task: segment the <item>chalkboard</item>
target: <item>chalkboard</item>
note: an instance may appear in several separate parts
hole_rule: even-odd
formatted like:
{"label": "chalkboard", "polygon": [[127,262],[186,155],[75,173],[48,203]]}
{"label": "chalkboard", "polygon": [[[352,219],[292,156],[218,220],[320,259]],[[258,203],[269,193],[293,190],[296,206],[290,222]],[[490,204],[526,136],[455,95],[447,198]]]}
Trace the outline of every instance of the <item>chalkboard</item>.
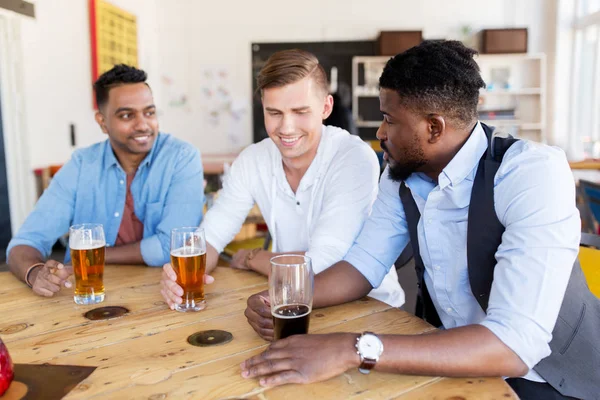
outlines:
{"label": "chalkboard", "polygon": [[[340,42],[304,42],[282,43],[251,43],[252,61],[253,112],[253,138],[254,142],[260,141],[268,136],[264,127],[264,120],[260,96],[256,91],[256,78],[261,68],[263,67],[270,55],[278,51],[295,48],[311,52],[318,58],[320,63],[324,68],[330,78],[330,72],[332,67],[336,67],[338,71],[338,83],[346,83],[351,89],[352,85],[352,57],[357,56],[369,56],[376,55],[376,41],[344,41]],[[363,137],[362,128],[358,133]],[[371,131],[366,136],[371,136]]]}

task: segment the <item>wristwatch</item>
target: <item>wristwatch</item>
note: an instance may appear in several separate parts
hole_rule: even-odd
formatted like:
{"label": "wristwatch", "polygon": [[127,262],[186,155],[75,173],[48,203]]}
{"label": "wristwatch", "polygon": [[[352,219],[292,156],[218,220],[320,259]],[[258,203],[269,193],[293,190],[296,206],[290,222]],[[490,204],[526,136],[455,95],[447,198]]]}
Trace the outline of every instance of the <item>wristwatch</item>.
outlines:
{"label": "wristwatch", "polygon": [[374,367],[384,350],[383,344],[376,334],[370,332],[365,332],[357,338],[355,346],[357,350],[357,353],[360,357],[361,363],[359,367],[359,371],[364,374],[369,374],[371,369]]}

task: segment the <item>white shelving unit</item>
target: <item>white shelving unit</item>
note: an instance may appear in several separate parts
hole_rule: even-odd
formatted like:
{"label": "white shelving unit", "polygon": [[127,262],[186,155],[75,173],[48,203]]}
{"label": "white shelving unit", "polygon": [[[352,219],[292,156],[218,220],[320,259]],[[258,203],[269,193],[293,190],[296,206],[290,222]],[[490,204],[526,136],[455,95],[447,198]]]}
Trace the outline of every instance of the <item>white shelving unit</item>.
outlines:
{"label": "white shelving unit", "polygon": [[[480,67],[482,76],[488,87],[480,91],[480,102],[479,109],[483,117],[482,122],[495,126],[499,129],[518,137],[547,143],[546,124],[546,56],[542,54],[503,54],[501,55],[478,55],[476,60]],[[389,57],[372,56],[374,57],[357,56],[353,58],[352,72],[353,106],[352,113],[358,127],[373,128],[379,127],[381,119],[366,118],[367,110],[361,110],[361,98],[368,98],[379,97],[378,79]],[[489,111],[508,112],[509,116],[492,118],[484,113]],[[500,86],[497,77],[498,75],[505,75]],[[363,76],[358,77],[361,71]],[[369,115],[373,115],[372,109]]]}

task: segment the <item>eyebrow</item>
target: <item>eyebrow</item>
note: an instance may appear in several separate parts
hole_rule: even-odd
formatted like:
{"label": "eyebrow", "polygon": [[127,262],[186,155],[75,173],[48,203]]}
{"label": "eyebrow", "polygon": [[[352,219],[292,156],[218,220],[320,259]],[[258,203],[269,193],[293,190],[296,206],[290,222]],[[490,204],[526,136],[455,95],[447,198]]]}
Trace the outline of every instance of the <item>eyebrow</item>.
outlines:
{"label": "eyebrow", "polygon": [[[300,107],[292,108],[292,111],[296,112],[301,111],[305,111],[310,109],[310,106],[302,106]],[[271,112],[280,112],[282,111],[275,108],[269,107],[265,107],[265,110]]]}
{"label": "eyebrow", "polygon": [[[119,107],[115,112],[115,114],[118,114],[122,112],[130,112],[135,111],[135,109],[130,107]],[[148,106],[146,106],[143,110],[145,111],[156,108],[157,107],[153,104],[152,104]]]}

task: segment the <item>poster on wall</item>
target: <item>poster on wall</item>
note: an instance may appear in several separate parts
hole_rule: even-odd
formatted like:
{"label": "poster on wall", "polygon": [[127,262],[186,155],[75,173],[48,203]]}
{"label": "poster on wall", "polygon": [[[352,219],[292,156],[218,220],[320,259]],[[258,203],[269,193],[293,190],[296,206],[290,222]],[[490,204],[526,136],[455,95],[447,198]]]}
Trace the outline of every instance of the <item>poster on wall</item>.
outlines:
{"label": "poster on wall", "polygon": [[[138,67],[137,30],[136,16],[104,0],[89,0],[90,29],[92,65],[92,83],[102,74],[117,64],[125,64]],[[97,106],[94,100],[94,109]]]}

